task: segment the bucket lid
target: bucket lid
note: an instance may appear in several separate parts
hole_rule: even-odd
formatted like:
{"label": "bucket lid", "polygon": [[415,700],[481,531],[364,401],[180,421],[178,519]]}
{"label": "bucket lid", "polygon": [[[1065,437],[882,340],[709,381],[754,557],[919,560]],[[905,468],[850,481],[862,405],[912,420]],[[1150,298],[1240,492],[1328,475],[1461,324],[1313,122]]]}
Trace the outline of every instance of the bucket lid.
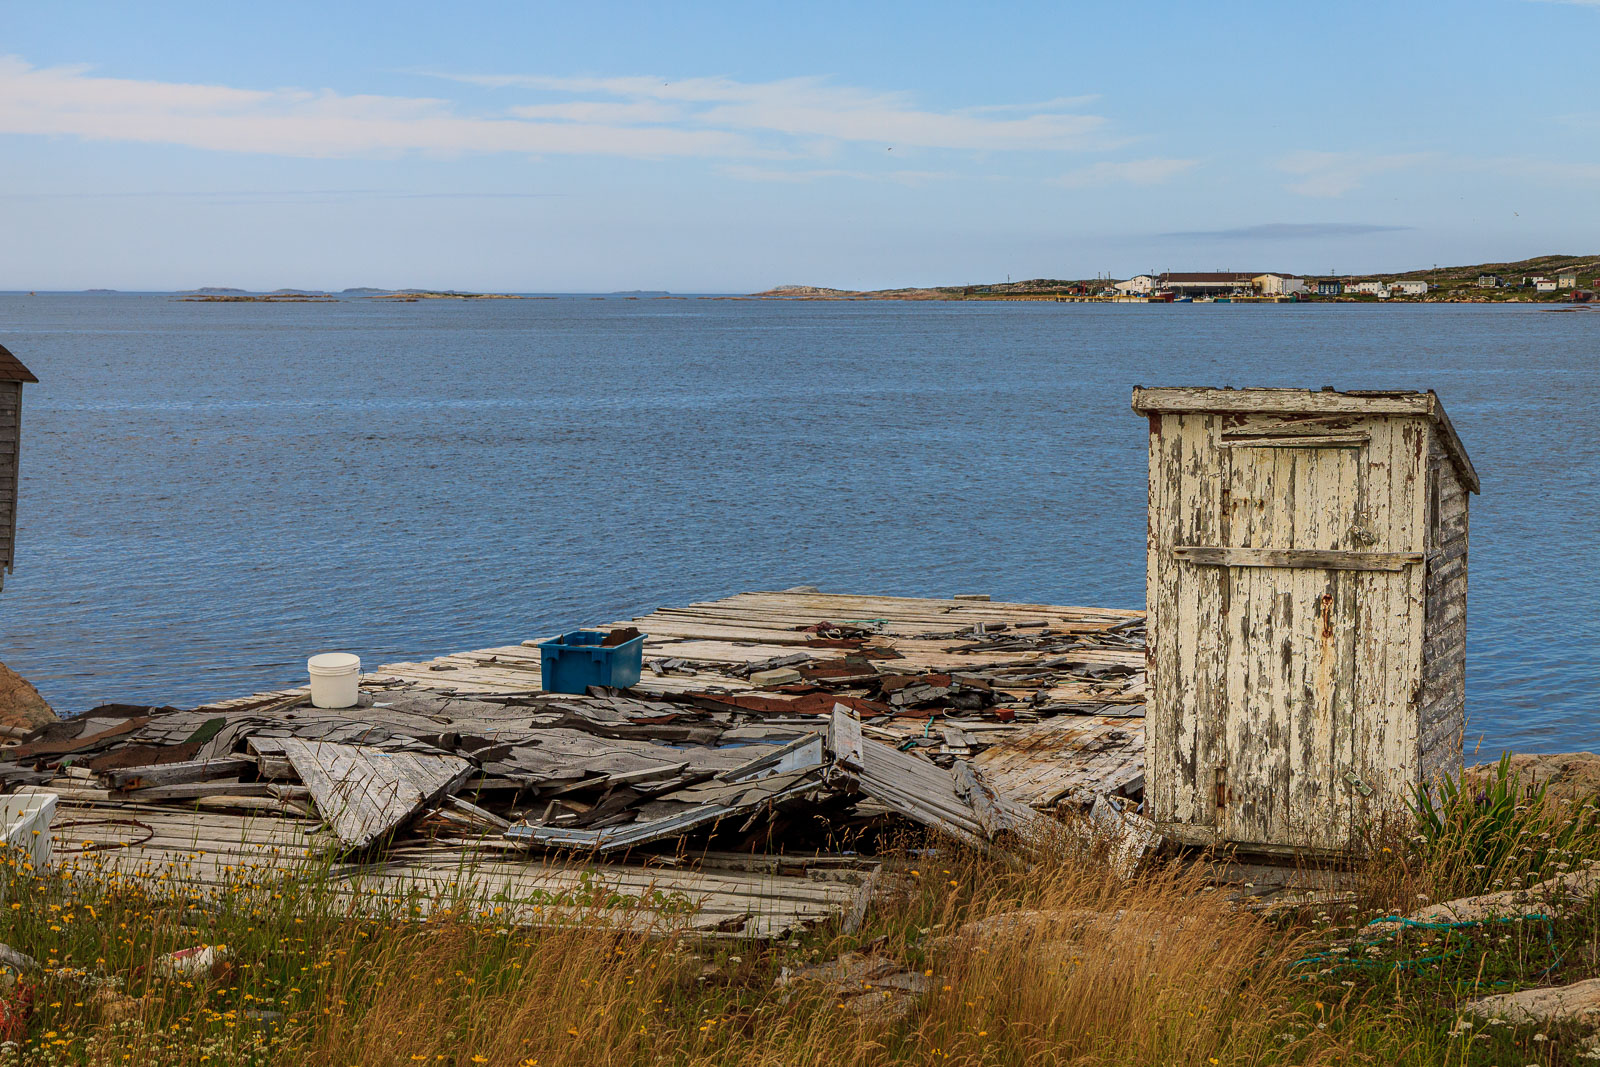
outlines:
{"label": "bucket lid", "polygon": [[307,660],[308,670],[315,673],[330,672],[336,672],[341,673],[360,669],[360,657],[354,654],[337,652],[314,655]]}

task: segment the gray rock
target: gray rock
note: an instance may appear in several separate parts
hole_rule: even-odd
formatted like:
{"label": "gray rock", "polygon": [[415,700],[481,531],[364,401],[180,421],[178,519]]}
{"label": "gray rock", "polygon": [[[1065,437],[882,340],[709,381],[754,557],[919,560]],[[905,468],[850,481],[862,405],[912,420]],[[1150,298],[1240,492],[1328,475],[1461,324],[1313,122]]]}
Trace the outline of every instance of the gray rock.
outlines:
{"label": "gray rock", "polygon": [[[1581,869],[1556,876],[1526,888],[1501,891],[1431,904],[1410,914],[1407,918],[1419,922],[1469,922],[1526,915],[1560,914],[1600,893],[1600,865],[1590,864]],[[1361,936],[1367,940],[1385,936],[1402,923],[1373,923],[1364,929]]]}
{"label": "gray rock", "polygon": [[37,969],[39,965],[35,959],[0,942],[0,965],[19,973],[24,973]]}
{"label": "gray rock", "polygon": [[1493,1017],[1515,1024],[1537,1024],[1570,1023],[1592,1030],[1600,1026],[1600,977],[1577,982],[1564,986],[1529,989],[1511,993],[1497,994],[1464,1004],[1461,1009],[1465,1014],[1486,1018]]}

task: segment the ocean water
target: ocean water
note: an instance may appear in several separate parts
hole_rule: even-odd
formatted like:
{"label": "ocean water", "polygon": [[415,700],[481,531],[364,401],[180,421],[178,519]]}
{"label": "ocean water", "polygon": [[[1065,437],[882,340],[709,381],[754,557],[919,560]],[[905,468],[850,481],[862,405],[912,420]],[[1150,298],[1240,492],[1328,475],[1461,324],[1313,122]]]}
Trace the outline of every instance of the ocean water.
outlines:
{"label": "ocean water", "polygon": [[113,701],[183,705],[301,682],[308,653],[353,650],[369,665],[503,643],[744,590],[813,583],[828,591],[921,595],[986,592],[997,599],[1120,607],[1143,606],[1146,425],[1128,407],[1135,383],[1437,389],[1484,481],[1472,508],[1468,689],[1469,748],[1553,751],[1600,747],[1600,489],[1600,317],[1515,307],[809,303],[623,297],[268,305],[186,303],[161,295],[0,295],[0,339],[42,378],[25,393],[18,567],[0,594],[0,655],[66,713]]}

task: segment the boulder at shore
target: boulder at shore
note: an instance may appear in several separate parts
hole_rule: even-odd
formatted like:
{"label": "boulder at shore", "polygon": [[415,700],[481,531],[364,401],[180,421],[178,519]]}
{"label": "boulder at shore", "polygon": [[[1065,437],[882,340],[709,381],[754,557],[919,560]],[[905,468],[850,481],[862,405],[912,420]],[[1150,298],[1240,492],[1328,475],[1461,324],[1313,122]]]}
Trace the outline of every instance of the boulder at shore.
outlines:
{"label": "boulder at shore", "polygon": [[[1571,800],[1581,800],[1600,794],[1600,756],[1587,752],[1554,754],[1513,754],[1510,759],[1510,769],[1519,774],[1523,788],[1547,786],[1549,796]],[[1487,782],[1495,772],[1496,763],[1484,763],[1467,769],[1465,777],[1469,784]]]}
{"label": "boulder at shore", "polygon": [[56,713],[31,684],[4,665],[0,663],[0,728],[30,731],[59,719]]}

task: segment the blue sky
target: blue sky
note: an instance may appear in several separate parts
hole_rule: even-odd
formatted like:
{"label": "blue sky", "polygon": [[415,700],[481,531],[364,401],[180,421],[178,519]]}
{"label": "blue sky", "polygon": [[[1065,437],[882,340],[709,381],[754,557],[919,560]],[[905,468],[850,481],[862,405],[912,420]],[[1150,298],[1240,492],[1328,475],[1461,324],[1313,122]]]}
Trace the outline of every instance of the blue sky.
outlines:
{"label": "blue sky", "polygon": [[532,291],[745,291],[782,283],[875,287],[1183,269],[1375,271],[1600,250],[1600,92],[1595,86],[1600,1],[1464,0],[1437,3],[853,4],[47,4],[4,1],[0,15],[0,289],[425,286]]}

